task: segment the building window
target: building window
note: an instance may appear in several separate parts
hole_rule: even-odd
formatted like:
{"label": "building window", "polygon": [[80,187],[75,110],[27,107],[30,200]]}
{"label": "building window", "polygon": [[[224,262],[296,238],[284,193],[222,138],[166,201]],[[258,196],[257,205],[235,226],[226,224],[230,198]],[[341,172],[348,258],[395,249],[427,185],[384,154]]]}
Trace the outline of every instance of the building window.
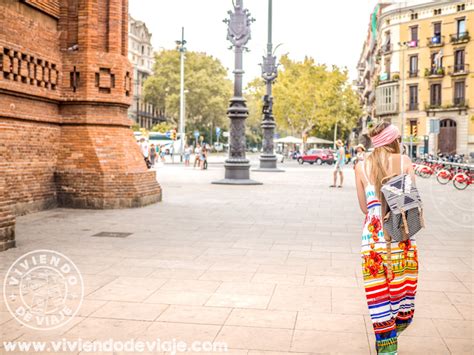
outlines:
{"label": "building window", "polygon": [[410,136],[416,136],[418,135],[417,128],[417,120],[412,119],[412,120],[409,121],[409,132]]}
{"label": "building window", "polygon": [[409,57],[409,76],[412,77],[417,77],[418,75],[418,55],[413,55]]}
{"label": "building window", "polygon": [[465,81],[456,81],[454,87],[454,105],[458,106],[466,104],[465,103]]}
{"label": "building window", "polygon": [[409,43],[409,47],[414,47],[418,46],[418,26],[413,26],[411,27],[410,28],[410,38],[411,38]]}
{"label": "building window", "polygon": [[436,16],[437,15],[441,15],[442,11],[441,9],[434,9],[434,15]]}
{"label": "building window", "polygon": [[457,10],[458,12],[466,10],[465,9],[465,4],[461,4],[457,6]]}
{"label": "building window", "polygon": [[464,18],[462,19],[458,19],[457,22],[457,34],[458,38],[462,36],[466,33],[466,22]]}
{"label": "building window", "polygon": [[142,44],[141,51],[143,55],[145,51],[145,48]]}
{"label": "building window", "polygon": [[443,59],[442,52],[440,51],[436,52],[433,52],[431,55],[431,73],[429,74],[439,74],[440,70],[442,70],[443,66]]}
{"label": "building window", "polygon": [[410,85],[409,88],[409,111],[418,110],[418,85]]}
{"label": "building window", "polygon": [[465,50],[463,49],[459,49],[454,52],[454,72],[460,72],[464,71],[465,63]]}
{"label": "building window", "polygon": [[441,106],[441,98],[442,100],[441,93],[441,84],[437,83],[439,84],[432,84],[430,88],[430,105],[434,107],[438,107]]}
{"label": "building window", "polygon": [[411,16],[411,20],[417,20],[418,18],[418,14],[416,13],[412,13]]}
{"label": "building window", "polygon": [[437,22],[433,24],[433,28],[434,32],[433,31],[434,37],[441,37],[441,24],[443,23],[439,22]]}

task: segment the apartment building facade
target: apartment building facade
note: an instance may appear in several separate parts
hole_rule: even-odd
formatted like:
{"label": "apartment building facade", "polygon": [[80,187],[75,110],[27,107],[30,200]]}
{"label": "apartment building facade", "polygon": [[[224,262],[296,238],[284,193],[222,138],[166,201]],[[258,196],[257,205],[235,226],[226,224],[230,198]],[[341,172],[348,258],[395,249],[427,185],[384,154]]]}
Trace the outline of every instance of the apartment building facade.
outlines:
{"label": "apartment building facade", "polygon": [[153,47],[151,43],[151,39],[152,35],[144,22],[133,19],[129,14],[129,41],[128,56],[133,68],[133,100],[128,112],[130,118],[142,128],[150,129],[154,125],[164,120],[163,117],[153,104],[147,103],[144,99],[143,87],[146,80],[149,76],[153,74],[154,56]]}
{"label": "apartment building facade", "polygon": [[[405,142],[410,148],[410,154],[414,156],[426,153],[461,154],[474,154],[474,112],[472,108],[474,97],[474,48],[472,35],[474,35],[474,1],[421,1],[408,6],[403,3],[392,4],[384,3],[377,6],[373,13],[371,38],[372,52],[367,52],[365,43],[359,64],[368,62],[367,54],[372,56],[374,66],[370,74],[358,79],[359,91],[366,111],[371,112],[374,120],[387,120],[401,127],[404,123]],[[364,101],[372,95],[373,100]]]}

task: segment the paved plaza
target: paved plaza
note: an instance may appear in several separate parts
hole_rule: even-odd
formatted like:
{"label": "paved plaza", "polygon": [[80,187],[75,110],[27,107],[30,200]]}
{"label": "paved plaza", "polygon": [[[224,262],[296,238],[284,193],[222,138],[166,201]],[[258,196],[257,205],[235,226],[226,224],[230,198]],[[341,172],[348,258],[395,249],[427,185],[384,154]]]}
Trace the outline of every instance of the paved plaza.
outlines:
{"label": "paved plaza", "polygon": [[[212,185],[211,181],[223,178],[223,165],[211,164],[207,172],[170,164],[158,168],[158,179],[163,188],[163,202],[145,208],[109,211],[58,209],[27,215],[17,219],[17,247],[0,254],[0,274],[2,280],[12,262],[21,255],[34,249],[52,249],[67,255],[79,268],[84,278],[85,298],[78,316],[64,327],[51,331],[35,331],[24,327],[11,317],[2,299],[0,306],[0,340],[110,339],[121,340],[135,339],[150,340],[214,341],[227,343],[230,354],[321,353],[374,354],[374,339],[364,294],[360,262],[360,236],[363,220],[356,198],[353,170],[346,166],[346,183],[344,189],[329,189],[331,171],[329,167],[301,166],[288,162],[283,165],[286,173],[252,173],[252,178],[265,183],[260,186],[230,186]],[[452,185],[442,186],[433,180],[418,180],[426,207],[425,214],[427,228],[418,235],[420,271],[414,323],[399,340],[399,354],[471,354],[473,350],[473,190],[457,191]],[[124,238],[92,237],[99,232],[132,233]]]}

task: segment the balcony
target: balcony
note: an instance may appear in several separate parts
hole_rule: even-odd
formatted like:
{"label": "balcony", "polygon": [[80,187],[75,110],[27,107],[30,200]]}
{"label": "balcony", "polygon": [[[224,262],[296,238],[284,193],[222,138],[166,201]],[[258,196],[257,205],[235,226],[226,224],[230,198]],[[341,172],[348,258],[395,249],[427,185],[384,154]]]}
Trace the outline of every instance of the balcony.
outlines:
{"label": "balcony", "polygon": [[417,38],[416,40],[412,40],[407,42],[406,44],[408,48],[417,48],[419,44],[419,40]]}
{"label": "balcony", "polygon": [[383,45],[382,45],[380,50],[381,52],[381,54],[388,54],[392,52],[393,48],[393,47],[391,43],[387,43]]}
{"label": "balcony", "polygon": [[466,63],[462,64],[456,64],[453,66],[449,66],[448,69],[448,74],[452,76],[461,76],[469,74],[469,64],[464,64]]}
{"label": "balcony", "polygon": [[427,40],[427,46],[431,48],[438,47],[440,47],[444,45],[444,36],[438,35],[434,35],[436,36],[428,37]]}
{"label": "balcony", "polygon": [[452,104],[447,104],[443,105],[441,102],[425,102],[425,110],[428,111],[434,112],[455,111],[462,111],[460,112],[467,110],[469,107],[469,103],[467,99],[463,98],[454,98],[452,102]]}
{"label": "balcony", "polygon": [[455,44],[459,44],[469,42],[470,38],[469,32],[467,31],[465,32],[461,32],[453,34],[450,35],[450,39],[451,43]]}
{"label": "balcony", "polygon": [[444,77],[445,73],[445,71],[444,67],[435,67],[431,68],[426,68],[425,71],[425,77],[432,78],[440,78]]}
{"label": "balcony", "polygon": [[407,106],[407,110],[410,111],[418,111],[419,109],[419,104],[418,102],[414,102],[412,103],[408,103]]}
{"label": "balcony", "polygon": [[419,75],[419,70],[409,70],[407,73],[409,78],[417,78]]}
{"label": "balcony", "polygon": [[469,101],[465,99],[467,98],[461,97],[455,97],[453,100],[453,104],[455,108],[467,108],[469,107],[468,102]]}
{"label": "balcony", "polygon": [[399,111],[399,82],[389,82],[384,84],[380,84],[377,88],[375,93],[376,109],[377,116],[390,115],[397,114]]}

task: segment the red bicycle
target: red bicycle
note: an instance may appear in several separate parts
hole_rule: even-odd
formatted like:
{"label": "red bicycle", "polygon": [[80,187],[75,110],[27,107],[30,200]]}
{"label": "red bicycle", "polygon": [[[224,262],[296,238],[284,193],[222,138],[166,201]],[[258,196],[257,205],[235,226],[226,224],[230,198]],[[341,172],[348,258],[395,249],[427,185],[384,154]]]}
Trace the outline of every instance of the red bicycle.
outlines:
{"label": "red bicycle", "polygon": [[466,170],[459,172],[453,176],[453,186],[459,190],[463,190],[473,183],[473,180],[470,169],[466,169]]}
{"label": "red bicycle", "polygon": [[438,171],[436,175],[437,180],[440,184],[445,185],[450,181],[452,180],[455,175],[455,171],[453,167],[447,167]]}

